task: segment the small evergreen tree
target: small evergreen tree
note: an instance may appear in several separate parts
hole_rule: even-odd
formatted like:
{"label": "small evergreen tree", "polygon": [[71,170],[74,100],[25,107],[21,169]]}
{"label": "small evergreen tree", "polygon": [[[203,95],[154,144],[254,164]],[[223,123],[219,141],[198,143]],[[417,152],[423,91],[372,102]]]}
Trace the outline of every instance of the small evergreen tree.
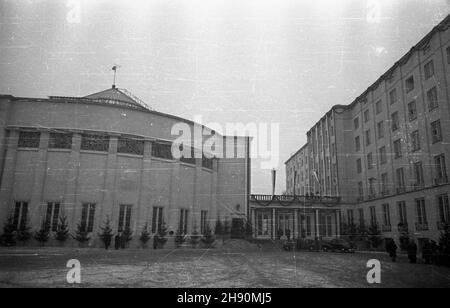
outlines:
{"label": "small evergreen tree", "polygon": [[139,238],[143,246],[144,247],[145,247],[147,243],[150,239],[151,238],[150,233],[148,230],[148,223],[146,223],[143,228],[142,230]]}
{"label": "small evergreen tree", "polygon": [[160,246],[164,246],[167,241],[167,227],[164,221],[163,221],[160,228],[159,229],[157,233],[157,241]]}
{"label": "small evergreen tree", "polygon": [[206,225],[205,228],[204,233],[201,239],[201,240],[203,243],[207,248],[211,248],[213,245],[215,241],[215,237],[209,225]]}
{"label": "small evergreen tree", "polygon": [[126,248],[129,242],[132,240],[133,236],[133,231],[129,228],[131,227],[125,227],[125,228],[122,233],[122,248]]}
{"label": "small evergreen tree", "polygon": [[29,240],[32,236],[31,227],[28,223],[28,219],[25,219],[17,232],[17,239],[22,242],[24,243]]}
{"label": "small evergreen tree", "polygon": [[176,232],[175,241],[176,247],[180,247],[186,240],[186,237],[184,233],[179,229]]}
{"label": "small evergreen tree", "polygon": [[62,243],[62,242],[66,241],[69,235],[69,231],[68,227],[67,218],[66,216],[63,216],[59,217],[59,222],[57,228],[57,230],[55,236],[56,240],[57,240]]}
{"label": "small evergreen tree", "polygon": [[100,238],[104,244],[106,250],[108,249],[111,244],[113,234],[112,230],[110,226],[110,221],[108,216],[107,216],[103,227],[100,227],[101,231],[102,232],[98,234]]}
{"label": "small evergreen tree", "polygon": [[383,240],[382,240],[381,236],[381,232],[378,226],[378,224],[374,223],[376,224],[371,224],[368,231],[369,235],[369,238],[368,238],[372,246],[372,247],[376,248],[380,246]]}
{"label": "small evergreen tree", "polygon": [[50,229],[48,225],[43,221],[39,230],[35,232],[34,237],[41,245],[42,246],[44,246],[47,241],[49,240],[50,234]]}
{"label": "small evergreen tree", "polygon": [[89,233],[86,231],[82,229],[80,224],[77,224],[77,227],[75,231],[75,236],[71,236],[81,244],[83,244],[89,241],[90,240]]}
{"label": "small evergreen tree", "polygon": [[13,222],[13,218],[11,215],[6,221],[4,224],[3,229],[3,233],[0,237],[0,244],[4,246],[14,246],[16,243],[16,234],[15,227]]}

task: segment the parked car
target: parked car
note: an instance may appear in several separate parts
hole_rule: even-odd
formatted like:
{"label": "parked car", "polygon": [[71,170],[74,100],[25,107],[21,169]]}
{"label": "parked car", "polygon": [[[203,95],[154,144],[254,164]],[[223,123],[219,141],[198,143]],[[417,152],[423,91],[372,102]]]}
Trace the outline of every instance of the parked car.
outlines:
{"label": "parked car", "polygon": [[310,245],[309,249],[310,251],[314,251],[321,250],[325,252],[329,251],[338,252],[350,253],[354,253],[356,248],[354,244],[343,239],[333,239],[329,241],[327,241],[323,240],[318,243],[318,247],[314,244]]}

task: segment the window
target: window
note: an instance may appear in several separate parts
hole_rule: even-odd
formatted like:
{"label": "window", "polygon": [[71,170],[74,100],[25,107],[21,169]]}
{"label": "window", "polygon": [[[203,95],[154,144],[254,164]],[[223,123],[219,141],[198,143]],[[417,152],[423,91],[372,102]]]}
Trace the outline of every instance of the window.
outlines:
{"label": "window", "polygon": [[428,91],[427,92],[427,97],[428,107],[429,111],[433,110],[437,108],[439,104],[438,101],[437,89],[438,88],[434,87]]}
{"label": "window", "polygon": [[381,191],[382,195],[386,195],[389,194],[388,183],[388,175],[387,173],[383,173],[381,176]]}
{"label": "window", "polygon": [[38,148],[40,143],[40,132],[21,131],[19,132],[18,147],[21,148]]}
{"label": "window", "polygon": [[367,167],[369,170],[373,168],[373,156],[371,152],[367,154]]}
{"label": "window", "polygon": [[107,152],[109,148],[109,136],[105,135],[95,134],[82,134],[81,146],[81,150],[99,151],[103,152]]}
{"label": "window", "polygon": [[202,210],[201,212],[200,229],[200,233],[204,235],[208,227],[208,223],[207,218],[208,211],[204,210]]}
{"label": "window", "polygon": [[357,159],[356,161],[357,171],[358,174],[362,172],[362,166],[361,159]]}
{"label": "window", "polygon": [[383,225],[385,226],[389,226],[391,225],[390,216],[390,209],[389,204],[384,204],[382,205],[383,213]]}
{"label": "window", "polygon": [[394,141],[394,148],[395,158],[399,158],[402,157],[402,152],[401,139],[399,139]]}
{"label": "window", "polygon": [[356,152],[360,151],[360,137],[358,136],[356,137],[355,138],[355,150]]}
{"label": "window", "polygon": [[92,232],[93,230],[94,221],[95,215],[95,204],[93,203],[84,203],[82,206],[82,214],[81,219],[80,230],[83,232]]}
{"label": "window", "polygon": [[413,121],[413,120],[417,119],[417,114],[416,101],[414,100],[408,104],[408,113],[409,121]]}
{"label": "window", "polygon": [[184,153],[185,154],[183,150],[184,148],[182,143],[180,146],[180,149],[182,156],[180,157],[180,161],[184,163],[186,163],[194,165],[196,164],[195,151],[193,147],[191,147],[188,149],[186,149],[187,154],[188,153],[185,157]]}
{"label": "window", "polygon": [[392,105],[397,102],[397,93],[396,89],[392,89],[394,90],[390,91],[389,95],[389,99],[390,105]]}
{"label": "window", "polygon": [[213,158],[208,158],[205,156],[203,156],[202,159],[202,167],[213,170]]}
{"label": "window", "polygon": [[370,198],[374,198],[376,196],[375,185],[375,178],[369,178],[369,196]]}
{"label": "window", "polygon": [[445,155],[443,154],[439,155],[434,157],[436,172],[437,178],[435,179],[439,182],[437,183],[446,183],[447,181],[446,165],[445,160]]}
{"label": "window", "polygon": [[449,224],[450,222],[450,212],[449,199],[447,194],[443,195],[438,196],[438,209],[439,219],[439,223],[445,224]]}
{"label": "window", "polygon": [[364,195],[363,182],[358,182],[358,194],[360,199],[362,199]]}
{"label": "window", "polygon": [[422,162],[415,162],[413,166],[415,178],[416,183],[414,184],[417,186],[422,186],[424,183],[424,179]]}
{"label": "window", "polygon": [[440,120],[438,120],[436,121],[431,123],[431,124],[432,142],[434,143],[441,142],[442,140],[442,134]]}
{"label": "window", "polygon": [[152,222],[152,233],[157,233],[161,230],[163,223],[163,207],[153,207]]}
{"label": "window", "polygon": [[417,130],[411,133],[411,143],[412,151],[414,152],[420,150],[421,146],[420,142],[419,131]]}
{"label": "window", "polygon": [[58,133],[54,132],[49,134],[49,140],[48,147],[51,149],[71,149],[72,145],[72,134],[70,133]]}
{"label": "window", "polygon": [[45,229],[51,231],[56,232],[58,227],[58,223],[60,210],[60,203],[58,202],[48,202],[47,204],[47,208],[45,222]]}
{"label": "window", "polygon": [[131,223],[131,219],[132,205],[120,205],[119,208],[119,217],[118,228],[118,232],[121,232],[125,230],[130,230]]}
{"label": "window", "polygon": [[27,226],[28,205],[28,202],[22,202],[18,201],[14,203],[16,204],[15,205],[13,217],[13,229],[16,230],[24,230]]}
{"label": "window", "polygon": [[375,105],[376,113],[376,114],[380,114],[382,111],[382,101],[380,100],[378,101],[377,101]]}
{"label": "window", "polygon": [[399,129],[399,119],[398,112],[394,112],[391,116],[392,127],[392,131],[397,131],[395,130]]}
{"label": "window", "polygon": [[380,139],[384,138],[384,122],[382,121],[378,123],[377,124],[377,131],[378,139]]}
{"label": "window", "polygon": [[179,232],[182,234],[187,234],[188,218],[188,210],[186,209],[180,209],[179,229]]}
{"label": "window", "polygon": [[404,192],[405,186],[404,169],[402,168],[398,168],[397,170],[396,168],[397,184],[397,192],[399,193]]}
{"label": "window", "polygon": [[371,224],[372,226],[376,226],[377,225],[376,210],[375,206],[371,206],[369,207],[370,213],[370,218]]}
{"label": "window", "polygon": [[306,234],[307,236],[311,236],[312,235],[311,220],[311,216],[307,215],[306,218]]}
{"label": "window", "polygon": [[424,69],[425,81],[433,76],[434,76],[434,67],[433,60],[432,60],[425,64]]}
{"label": "window", "polygon": [[371,143],[371,139],[370,130],[366,130],[365,132],[366,146],[369,146]]}
{"label": "window", "polygon": [[356,131],[359,127],[359,118],[358,117],[354,119],[354,128]]}
{"label": "window", "polygon": [[352,209],[350,209],[348,210],[347,211],[348,225],[353,225],[354,223],[354,217],[353,213],[354,214]]}
{"label": "window", "polygon": [[416,219],[417,225],[416,229],[421,230],[426,230],[428,229],[428,225],[425,205],[425,199],[422,198],[414,200],[416,201]]}
{"label": "window", "polygon": [[446,48],[447,58],[447,64],[450,64],[450,47],[448,47]]}
{"label": "window", "polygon": [[407,93],[413,90],[414,88],[414,77],[412,76],[407,79],[406,78],[405,85],[405,89]]}
{"label": "window", "polygon": [[364,210],[363,208],[359,208],[358,210],[359,216],[359,223],[360,227],[364,227],[365,223],[364,216]]}
{"label": "window", "polygon": [[364,122],[367,123],[370,119],[370,114],[369,110],[365,110],[364,113]]}
{"label": "window", "polygon": [[266,235],[264,236],[269,236],[270,234],[270,228],[271,224],[270,222],[269,215],[265,213],[258,213],[257,216],[257,233],[259,236]]}
{"label": "window", "polygon": [[154,142],[152,145],[152,156],[155,157],[166,159],[173,159],[172,154],[171,148],[171,144],[165,143],[160,143]]}
{"label": "window", "polygon": [[117,152],[126,154],[143,155],[144,153],[144,140],[124,137],[119,137],[118,140],[118,145]]}
{"label": "window", "polygon": [[382,165],[386,163],[387,162],[386,149],[384,146],[379,149],[380,163]]}
{"label": "window", "polygon": [[407,216],[406,205],[405,201],[399,201],[397,204],[399,220],[399,224],[404,225],[402,226],[407,226]]}

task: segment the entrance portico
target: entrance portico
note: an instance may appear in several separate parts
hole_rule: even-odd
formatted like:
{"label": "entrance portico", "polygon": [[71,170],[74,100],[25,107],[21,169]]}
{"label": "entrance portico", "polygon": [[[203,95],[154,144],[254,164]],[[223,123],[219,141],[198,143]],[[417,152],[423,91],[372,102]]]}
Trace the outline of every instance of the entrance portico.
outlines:
{"label": "entrance portico", "polygon": [[250,202],[250,214],[253,227],[253,234],[254,238],[265,239],[279,239],[283,236],[289,237],[293,239],[322,239],[339,237],[340,233],[339,208],[338,209],[339,198],[335,197],[295,196],[277,195],[251,195]]}

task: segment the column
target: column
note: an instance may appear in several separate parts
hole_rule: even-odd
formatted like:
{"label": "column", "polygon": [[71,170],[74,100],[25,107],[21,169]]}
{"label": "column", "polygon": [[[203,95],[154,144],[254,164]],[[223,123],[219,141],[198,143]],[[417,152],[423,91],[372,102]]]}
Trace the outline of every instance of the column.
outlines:
{"label": "column", "polygon": [[38,157],[35,167],[33,184],[30,202],[29,211],[30,225],[36,227],[40,227],[42,222],[42,216],[45,212],[45,208],[43,202],[43,190],[44,190],[47,172],[47,160],[49,132],[41,132],[38,153],[37,152]]}
{"label": "column", "polygon": [[315,212],[315,216],[316,232],[316,236],[314,237],[318,238],[320,237],[319,226],[319,209],[316,209]]}
{"label": "column", "polygon": [[339,238],[340,238],[340,213],[338,209],[337,211],[336,209],[335,214],[336,220],[335,218],[336,224],[336,237]]}
{"label": "column", "polygon": [[142,162],[141,167],[140,186],[139,190],[138,209],[135,214],[136,219],[135,219],[137,227],[136,231],[140,232],[146,223],[148,224],[148,228],[152,228],[149,219],[149,211],[151,208],[150,196],[149,192],[151,191],[151,164],[152,142],[149,140],[144,140],[144,149]]}
{"label": "column", "polygon": [[[74,132],[72,139],[72,150],[68,161],[66,175],[66,182],[65,187],[63,212],[67,217],[67,221],[70,229],[73,230],[78,222],[76,208],[77,210],[77,190],[79,174],[80,164],[80,158],[81,136],[80,134],[75,134]],[[81,213],[79,213],[79,217],[81,217]]]}
{"label": "column", "polygon": [[104,179],[103,194],[102,198],[101,205],[98,212],[99,212],[97,219],[94,219],[94,230],[97,230],[99,225],[102,225],[107,216],[109,216],[112,230],[116,230],[117,224],[118,214],[119,210],[117,205],[116,194],[116,184],[117,162],[117,150],[118,138],[111,136],[109,144],[109,148],[106,160],[106,169],[104,172]]}
{"label": "column", "polygon": [[272,210],[272,239],[275,240],[276,238],[276,211],[274,207]]}
{"label": "column", "polygon": [[10,212],[12,205],[12,199],[13,187],[15,175],[15,170],[17,155],[18,131],[14,130],[11,130],[8,137],[6,141],[6,148],[5,161],[3,169],[3,174],[1,175],[0,198],[0,206],[1,214],[0,218],[2,223],[4,222],[11,213]]}
{"label": "column", "polygon": [[[177,161],[172,164],[171,168],[171,172],[169,196],[169,204],[166,212],[164,216],[168,217],[166,222],[168,230],[176,233],[179,228],[177,221],[179,213],[178,209],[179,209],[178,205],[182,203],[180,192],[180,184],[179,186],[180,178],[180,163],[181,162]],[[188,220],[188,224],[192,223],[192,214],[193,210],[190,209],[191,214]],[[191,230],[189,225],[188,226],[188,233],[190,229]],[[195,177],[197,177],[197,173],[195,171]],[[197,230],[198,232],[201,230]]]}
{"label": "column", "polygon": [[294,218],[293,216],[294,222],[294,231],[292,235],[293,235],[293,239],[301,238],[300,237],[300,233],[298,217],[298,209],[295,209],[294,212]]}
{"label": "column", "polygon": [[254,208],[250,210],[251,216],[250,220],[251,222],[252,228],[252,232],[253,238],[256,238],[257,236],[257,225],[256,208],[255,210]]}

